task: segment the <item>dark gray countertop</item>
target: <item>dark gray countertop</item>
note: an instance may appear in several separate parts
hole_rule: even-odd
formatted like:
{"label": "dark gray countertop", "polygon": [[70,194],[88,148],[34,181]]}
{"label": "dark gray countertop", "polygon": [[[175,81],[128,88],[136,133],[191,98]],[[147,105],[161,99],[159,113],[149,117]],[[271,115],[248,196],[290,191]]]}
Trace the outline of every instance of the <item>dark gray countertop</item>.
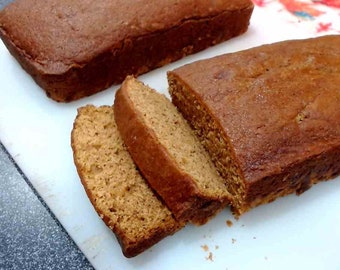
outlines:
{"label": "dark gray countertop", "polygon": [[0,147],[0,216],[0,269],[93,269],[85,257],[65,231],[33,188],[1,144]]}
{"label": "dark gray countertop", "polygon": [[[91,265],[37,193],[6,150],[4,146],[0,143],[0,270],[5,269],[94,269]],[[12,0],[0,0],[0,9],[1,9]]]}

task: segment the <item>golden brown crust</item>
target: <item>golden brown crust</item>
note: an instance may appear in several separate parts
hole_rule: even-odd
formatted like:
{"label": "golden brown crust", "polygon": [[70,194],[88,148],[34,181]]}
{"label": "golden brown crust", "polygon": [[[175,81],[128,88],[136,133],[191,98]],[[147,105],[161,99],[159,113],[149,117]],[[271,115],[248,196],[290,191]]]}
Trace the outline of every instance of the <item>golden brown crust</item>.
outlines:
{"label": "golden brown crust", "polygon": [[147,125],[143,119],[142,112],[138,110],[131,100],[128,90],[130,81],[135,79],[128,77],[123,83],[121,88],[117,91],[115,99],[114,112],[116,122],[120,133],[133,159],[151,186],[163,199],[178,220],[189,221],[195,224],[200,225],[205,223],[218,212],[224,208],[229,201],[230,197],[224,197],[216,198],[205,196],[195,183],[192,176],[182,170],[166,148],[166,146],[162,145],[151,127]]}
{"label": "golden brown crust", "polygon": [[[204,143],[210,150],[215,162],[225,177],[241,179],[232,192],[240,202],[235,209],[241,213],[259,204],[274,200],[275,198],[295,191],[300,193],[309,188],[313,183],[336,176],[340,171],[340,112],[338,106],[340,98],[340,36],[328,36],[319,38],[296,41],[289,41],[263,46],[240,52],[217,57],[182,67],[168,73],[171,94],[175,104],[192,125],[196,128]],[[226,157],[223,149],[227,149],[232,163],[225,162]],[[224,148],[213,149],[221,140]]]}
{"label": "golden brown crust", "polygon": [[253,4],[248,0],[221,0],[215,1],[195,0],[175,1],[162,0],[157,2],[128,0],[84,1],[65,2],[54,0],[43,1],[31,0],[17,0],[0,12],[0,35],[9,50],[22,66],[46,92],[53,99],[58,101],[67,102],[87,96],[102,90],[113,84],[121,83],[127,74],[141,74],[195,52],[238,35],[246,31],[253,8]]}

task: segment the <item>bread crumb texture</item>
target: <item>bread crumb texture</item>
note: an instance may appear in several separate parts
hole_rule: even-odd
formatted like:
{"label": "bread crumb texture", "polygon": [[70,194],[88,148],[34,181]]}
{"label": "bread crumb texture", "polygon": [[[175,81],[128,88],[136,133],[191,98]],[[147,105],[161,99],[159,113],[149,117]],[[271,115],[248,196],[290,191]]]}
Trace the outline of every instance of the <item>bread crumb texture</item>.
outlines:
{"label": "bread crumb texture", "polygon": [[140,82],[136,84],[131,84],[131,91],[129,91],[129,97],[135,103],[136,108],[143,116],[143,120],[147,126],[152,128],[160,144],[164,146],[168,153],[178,165],[179,168],[192,177],[198,187],[207,196],[213,196],[222,197],[228,194],[226,190],[225,182],[218,173],[207,152],[206,152],[191,128],[176,108],[165,96],[158,93],[149,87]]}
{"label": "bread crumb texture", "polygon": [[151,238],[154,234],[175,231],[179,224],[173,218],[171,213],[154,194],[136,168],[121,139],[114,120],[112,107],[104,106],[98,108],[91,105],[88,105],[79,109],[72,133],[72,145],[74,152],[74,159],[79,174],[86,191],[91,201],[98,213],[115,233],[120,241],[123,241],[123,246],[136,245],[147,238]]}
{"label": "bread crumb texture", "polygon": [[233,226],[233,222],[231,220],[227,220],[226,223],[228,227],[232,227]]}

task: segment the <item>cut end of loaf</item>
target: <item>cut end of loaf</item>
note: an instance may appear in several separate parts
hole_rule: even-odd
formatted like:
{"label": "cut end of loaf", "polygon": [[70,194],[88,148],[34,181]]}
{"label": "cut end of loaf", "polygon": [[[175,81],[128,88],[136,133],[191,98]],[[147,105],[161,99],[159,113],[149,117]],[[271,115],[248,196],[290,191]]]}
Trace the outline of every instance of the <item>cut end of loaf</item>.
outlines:
{"label": "cut end of loaf", "polygon": [[168,235],[172,234],[181,228],[183,224],[177,222],[168,209],[157,197],[149,187],[136,168],[121,139],[114,120],[112,107],[104,106],[98,108],[89,105],[79,109],[72,133],[72,146],[74,153],[74,160],[80,177],[88,196],[97,212],[116,235],[122,247],[123,252],[126,257],[135,256]]}
{"label": "cut end of loaf", "polygon": [[245,194],[245,187],[239,173],[236,163],[233,158],[231,147],[225,139],[218,124],[211,116],[205,105],[201,103],[189,86],[172,72],[168,72],[169,91],[174,105],[180,109],[181,113],[191,126],[200,140],[202,144],[209,153],[212,160],[218,169],[224,180],[227,189],[231,195],[231,201],[236,215],[241,214],[243,206],[242,206]]}

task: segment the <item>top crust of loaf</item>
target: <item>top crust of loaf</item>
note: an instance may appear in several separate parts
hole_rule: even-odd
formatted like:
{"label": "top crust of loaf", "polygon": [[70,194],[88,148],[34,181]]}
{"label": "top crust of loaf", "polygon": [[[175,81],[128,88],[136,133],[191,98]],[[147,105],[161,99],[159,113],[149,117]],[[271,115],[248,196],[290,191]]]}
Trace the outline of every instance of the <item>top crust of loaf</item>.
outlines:
{"label": "top crust of loaf", "polygon": [[44,1],[34,0],[17,0],[7,6],[0,13],[0,28],[3,35],[7,35],[28,58],[34,61],[36,68],[46,73],[55,74],[63,73],[73,67],[80,67],[88,62],[95,56],[99,55],[105,51],[112,50],[112,54],[123,45],[122,40],[128,41],[136,37],[141,37],[178,26],[187,20],[212,17],[224,12],[252,8],[251,2],[247,0],[219,0],[215,1],[197,0],[186,0],[182,1],[174,0],[143,1],[129,0],[114,0],[94,1],[90,0],[72,1],[48,0]]}
{"label": "top crust of loaf", "polygon": [[135,256],[167,236],[174,233],[184,225],[176,221],[166,206],[159,200],[139,173],[135,166],[122,141],[116,126],[113,115],[113,109],[108,106],[96,107],[89,105],[78,109],[78,113],[71,136],[75,164],[80,177],[89,198],[100,216],[116,235],[121,245],[123,253],[127,257]]}
{"label": "top crust of loaf", "polygon": [[267,176],[278,174],[286,167],[310,158],[340,147],[340,35],[303,40],[287,41],[262,46],[243,51],[193,63],[179,68],[169,73],[169,80],[179,82],[207,108],[232,146],[234,158],[237,162],[244,177],[247,182],[255,182]]}
{"label": "top crust of loaf", "polygon": [[219,211],[223,209],[230,200],[230,196],[226,189],[224,181],[217,172],[209,157],[189,126],[168,99],[132,77],[128,77],[123,83],[116,95],[114,108],[117,125],[123,139],[132,157],[150,184],[162,198],[178,219],[195,223],[200,225],[206,222]]}

